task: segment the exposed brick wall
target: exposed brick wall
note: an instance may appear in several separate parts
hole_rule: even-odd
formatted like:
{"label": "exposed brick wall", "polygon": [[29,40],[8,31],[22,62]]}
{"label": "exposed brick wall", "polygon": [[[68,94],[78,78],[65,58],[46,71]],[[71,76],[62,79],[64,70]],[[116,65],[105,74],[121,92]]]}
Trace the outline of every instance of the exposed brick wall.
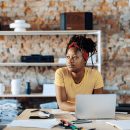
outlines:
{"label": "exposed brick wall", "polygon": [[[5,0],[0,2],[0,16],[8,16],[8,22],[12,22],[16,19],[24,19],[31,24],[31,30],[51,30],[60,28],[60,12],[79,11],[92,11],[94,16],[94,29],[98,29],[102,31],[102,49],[103,53],[102,58],[103,63],[102,64],[102,72],[105,84],[105,88],[109,88],[111,90],[116,90],[117,93],[124,94],[127,92],[128,96],[130,93],[130,74],[129,70],[130,66],[130,34],[129,27],[130,29],[130,5],[128,4],[128,0],[70,0],[12,0]],[[42,54],[48,53],[48,49],[50,54],[54,54],[57,56],[61,56],[62,52],[64,52],[63,46],[66,44],[66,38],[54,37],[44,37],[36,36],[30,37],[32,36],[25,37],[21,36],[17,37],[11,37],[13,36],[6,37],[0,36],[0,56],[2,57],[0,60],[2,62],[11,61],[18,62],[20,55],[25,54],[31,54],[32,50],[35,54],[39,52]],[[119,102],[130,102],[130,98],[122,95]],[[13,74],[11,69],[5,68],[6,72],[10,71],[9,72],[10,76],[14,75]],[[52,43],[54,47],[59,49],[52,49]],[[24,67],[20,70],[24,72]],[[35,48],[31,47],[35,44]],[[5,72],[0,68],[1,72]],[[22,48],[21,50],[15,48]],[[44,45],[41,43],[46,43]],[[47,40],[51,40],[51,42]],[[27,48],[33,48],[32,49]],[[16,55],[17,52],[17,58]],[[16,41],[17,38],[17,43]]]}

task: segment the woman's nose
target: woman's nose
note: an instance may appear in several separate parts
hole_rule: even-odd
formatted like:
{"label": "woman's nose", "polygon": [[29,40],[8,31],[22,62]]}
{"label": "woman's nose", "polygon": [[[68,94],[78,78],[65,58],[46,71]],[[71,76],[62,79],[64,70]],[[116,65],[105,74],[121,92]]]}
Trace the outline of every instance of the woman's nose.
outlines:
{"label": "woman's nose", "polygon": [[69,63],[73,63],[74,62],[73,58],[69,58],[68,61]]}

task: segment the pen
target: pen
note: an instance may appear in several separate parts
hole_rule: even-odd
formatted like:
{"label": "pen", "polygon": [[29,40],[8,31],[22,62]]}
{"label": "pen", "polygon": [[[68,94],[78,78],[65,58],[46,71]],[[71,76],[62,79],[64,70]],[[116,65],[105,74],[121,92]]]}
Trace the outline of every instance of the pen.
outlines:
{"label": "pen", "polygon": [[105,122],[108,124],[114,127],[114,128],[118,128],[116,125],[109,122]]}
{"label": "pen", "polygon": [[47,111],[42,110],[38,109],[34,109],[36,110],[32,110],[31,112],[35,112],[40,111],[46,114],[51,114]]}
{"label": "pen", "polygon": [[47,111],[42,110],[40,111],[46,114],[51,114]]}
{"label": "pen", "polygon": [[87,123],[92,123],[92,121],[90,120],[76,120],[71,122],[74,124],[78,124]]}
{"label": "pen", "polygon": [[38,109],[34,109],[36,110],[32,110],[31,112],[36,112],[40,110]]}

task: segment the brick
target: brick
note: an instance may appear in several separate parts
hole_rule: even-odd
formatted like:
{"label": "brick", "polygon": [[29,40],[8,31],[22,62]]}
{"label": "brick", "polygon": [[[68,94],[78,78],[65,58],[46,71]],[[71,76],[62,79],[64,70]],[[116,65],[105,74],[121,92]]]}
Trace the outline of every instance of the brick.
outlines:
{"label": "brick", "polygon": [[5,37],[4,36],[0,36],[0,42],[5,40]]}
{"label": "brick", "polygon": [[124,0],[119,0],[116,2],[116,6],[119,7],[124,7],[128,6],[128,1]]}

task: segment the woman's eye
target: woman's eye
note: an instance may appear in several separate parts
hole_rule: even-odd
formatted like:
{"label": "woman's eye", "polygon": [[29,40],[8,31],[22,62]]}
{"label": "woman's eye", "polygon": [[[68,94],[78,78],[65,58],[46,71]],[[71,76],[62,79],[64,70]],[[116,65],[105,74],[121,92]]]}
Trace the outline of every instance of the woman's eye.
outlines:
{"label": "woman's eye", "polygon": [[79,58],[76,56],[73,57],[74,61],[75,60]]}
{"label": "woman's eye", "polygon": [[67,56],[65,57],[68,59],[71,57]]}
{"label": "woman's eye", "polygon": [[66,56],[66,59],[70,60],[69,59],[77,60],[79,58],[77,56],[69,57],[71,56]]}

